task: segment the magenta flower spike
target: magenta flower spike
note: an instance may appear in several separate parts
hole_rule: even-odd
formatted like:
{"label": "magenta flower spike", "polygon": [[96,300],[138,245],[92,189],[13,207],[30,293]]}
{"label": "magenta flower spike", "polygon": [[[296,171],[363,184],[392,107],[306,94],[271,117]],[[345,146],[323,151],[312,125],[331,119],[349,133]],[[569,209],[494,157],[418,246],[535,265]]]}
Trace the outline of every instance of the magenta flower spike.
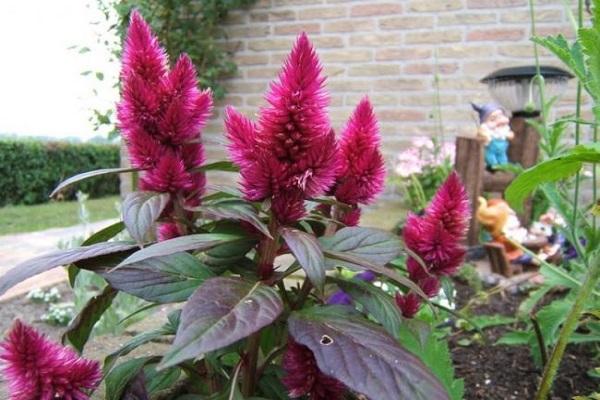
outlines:
{"label": "magenta flower spike", "polygon": [[[122,98],[117,107],[119,126],[127,145],[132,165],[144,170],[140,180],[140,189],[172,194],[171,201],[180,201],[183,206],[198,206],[205,187],[205,178],[203,173],[194,170],[205,162],[204,148],[201,142],[201,131],[210,117],[213,105],[211,92],[199,90],[197,76],[191,60],[187,55],[181,55],[173,67],[169,70],[167,57],[150,28],[138,12],[133,11],[124,46],[121,76],[122,82]],[[161,230],[159,237],[171,237],[176,233],[185,234],[184,226],[169,226]],[[162,219],[169,221],[171,211],[166,211]],[[173,206],[166,209],[173,210]]]}
{"label": "magenta flower spike", "polygon": [[296,342],[292,337],[289,337],[287,347],[283,357],[283,367],[286,373],[282,381],[288,390],[289,398],[295,398],[306,396],[311,400],[342,400],[345,390],[345,386],[339,381],[322,373],[318,368],[315,357],[309,348]]}
{"label": "magenta flower spike", "polygon": [[[418,284],[429,297],[435,296],[439,290],[439,277],[454,274],[463,262],[466,252],[465,248],[462,243],[466,235],[470,214],[467,194],[456,172],[452,172],[437,192],[422,217],[410,213],[402,233],[406,246],[423,260],[424,266],[410,256],[407,262],[407,269],[411,280]],[[414,302],[406,297],[412,293],[403,296],[397,297],[396,301],[405,314],[410,314],[413,310]]]}
{"label": "magenta flower spike", "polygon": [[11,400],[51,400],[55,399],[74,400],[82,400],[89,399],[89,392],[97,387],[101,379],[100,363],[79,357],[74,351],[51,341],[31,327],[17,320],[4,341],[0,343],[0,359],[1,371],[8,382]]}
{"label": "magenta flower spike", "polygon": [[321,76],[322,68],[318,58],[305,33],[299,36],[278,77],[271,85],[265,96],[268,105],[260,110],[257,123],[252,122],[230,107],[226,111],[225,127],[230,141],[229,150],[230,157],[241,169],[242,189],[246,198],[251,201],[260,201],[270,198],[273,212],[280,223],[291,223],[305,215],[304,200],[325,193],[334,183],[337,167],[337,145],[326,111],[329,101],[324,85],[325,78]]}
{"label": "magenta flower spike", "polygon": [[383,190],[385,178],[385,166],[382,154],[379,149],[380,139],[377,121],[371,104],[368,98],[364,97],[357,106],[345,127],[342,134],[340,148],[340,167],[334,196],[339,200],[350,205],[368,204]]}

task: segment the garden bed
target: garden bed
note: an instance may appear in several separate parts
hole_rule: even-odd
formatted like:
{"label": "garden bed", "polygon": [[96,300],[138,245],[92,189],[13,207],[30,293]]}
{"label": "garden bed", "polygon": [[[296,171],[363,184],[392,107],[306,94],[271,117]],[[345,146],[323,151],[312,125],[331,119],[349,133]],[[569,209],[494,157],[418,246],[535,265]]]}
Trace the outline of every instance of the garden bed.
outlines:
{"label": "garden bed", "polygon": [[[471,334],[462,332],[456,334],[449,340],[457,376],[465,379],[465,400],[485,399],[490,400],[533,399],[542,372],[534,365],[528,346],[493,345],[497,340],[509,330],[510,326],[499,326],[484,330],[488,344],[474,342],[468,346],[460,346],[461,339],[470,339]],[[588,347],[577,345],[572,345],[567,348],[554,387],[552,399],[568,400],[577,395],[588,395],[598,389],[598,381],[587,375],[586,371],[598,365]],[[511,295],[507,294],[504,296],[496,295],[490,298],[488,302],[474,307],[473,311],[475,315],[489,315],[498,314],[512,317],[526,296],[522,294]],[[456,286],[459,306],[464,305],[474,294],[471,288],[458,282]]]}

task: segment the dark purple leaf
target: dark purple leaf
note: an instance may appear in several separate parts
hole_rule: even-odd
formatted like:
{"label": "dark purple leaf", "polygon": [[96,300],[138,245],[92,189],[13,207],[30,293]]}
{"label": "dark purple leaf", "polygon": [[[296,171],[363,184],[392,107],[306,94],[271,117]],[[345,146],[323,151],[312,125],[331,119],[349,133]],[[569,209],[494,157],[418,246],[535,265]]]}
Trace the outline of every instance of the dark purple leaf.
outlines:
{"label": "dark purple leaf", "polygon": [[234,343],[256,332],[273,322],[283,312],[283,305],[277,291],[259,282],[255,283],[246,281],[240,278],[222,277],[207,279],[190,298],[183,308],[180,324],[173,345],[160,364],[160,369],[175,365],[186,360],[196,358],[202,354],[222,348]]}
{"label": "dark purple leaf", "polygon": [[127,265],[137,263],[144,260],[191,250],[196,250],[201,251],[210,249],[221,244],[243,239],[242,236],[230,234],[204,233],[179,237],[172,239],[166,240],[144,248],[134,253],[117,266],[117,268]]}
{"label": "dark purple leaf", "polygon": [[196,257],[185,252],[148,259],[121,267],[111,272],[105,270],[100,273],[109,283],[114,288],[151,302],[166,303],[185,301],[202,282],[214,275],[209,268],[200,262]]}
{"label": "dark purple leaf", "polygon": [[62,190],[71,185],[86,179],[102,175],[119,173],[123,173],[139,171],[139,169],[133,168],[109,168],[107,169],[101,169],[87,172],[76,175],[69,178],[59,184],[52,192],[49,197],[53,197],[57,194]]}
{"label": "dark purple leaf", "polygon": [[343,253],[366,260],[373,264],[383,266],[400,256],[402,249],[400,240],[397,235],[387,231],[373,228],[351,227],[346,227],[336,232],[334,236],[320,238],[321,243],[324,250]]}
{"label": "dark purple leaf", "polygon": [[325,280],[326,275],[325,260],[321,247],[317,239],[312,235],[293,228],[282,227],[279,231],[286,243],[314,286],[320,290],[322,290]]}
{"label": "dark purple leaf", "polygon": [[[93,234],[88,238],[80,245],[85,246],[107,241],[111,239],[121,232],[125,227],[124,223],[120,221],[108,226]],[[77,266],[71,264],[68,268],[68,277],[70,286],[73,287],[75,283],[75,280],[80,270]]]}
{"label": "dark purple leaf", "polygon": [[327,307],[316,307],[300,312],[294,312],[289,319],[289,331],[297,342],[306,346],[313,352],[320,370],[344,383],[347,387],[372,399],[383,400],[409,399],[414,400],[447,400],[449,396],[442,384],[417,357],[400,346],[397,341],[381,328],[359,317],[350,315],[345,307],[331,306]]}
{"label": "dark purple leaf", "polygon": [[145,243],[148,239],[148,233],[167,205],[171,196],[167,193],[143,192],[130,192],[123,201],[122,208],[123,221],[132,238],[141,244]]}
{"label": "dark purple leaf", "polygon": [[126,251],[138,247],[134,244],[125,242],[106,242],[88,246],[84,246],[66,250],[61,250],[44,255],[24,262],[11,269],[4,275],[0,277],[0,295],[4,294],[8,289],[21,282],[33,276],[47,271],[59,266],[66,265],[82,260],[93,258],[100,256]]}
{"label": "dark purple leaf", "polygon": [[210,219],[229,219],[243,221],[247,222],[253,226],[264,235],[270,238],[272,238],[267,225],[260,219],[256,210],[251,204],[235,200],[237,201],[223,201],[215,204],[207,205],[203,205],[199,207],[188,209],[192,211],[202,212],[204,216]]}
{"label": "dark purple leaf", "polygon": [[90,336],[94,326],[100,319],[104,313],[111,305],[113,300],[118,292],[108,285],[102,293],[92,297],[86,304],[76,317],[72,320],[62,338],[63,343],[69,342],[76,349],[81,353]]}

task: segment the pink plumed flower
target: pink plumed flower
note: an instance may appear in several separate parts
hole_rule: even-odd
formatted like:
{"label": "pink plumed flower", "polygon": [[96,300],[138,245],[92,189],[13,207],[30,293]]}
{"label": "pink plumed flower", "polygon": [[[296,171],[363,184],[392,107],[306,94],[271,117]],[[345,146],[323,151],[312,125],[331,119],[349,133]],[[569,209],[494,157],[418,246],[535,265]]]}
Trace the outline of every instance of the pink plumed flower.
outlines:
{"label": "pink plumed flower", "polygon": [[295,398],[306,396],[310,400],[342,400],[345,390],[345,386],[339,381],[322,373],[319,369],[312,351],[307,347],[298,343],[291,337],[289,337],[286,351],[283,357],[283,367],[286,373],[282,381],[288,390],[289,398]]}
{"label": "pink plumed flower", "polygon": [[[464,241],[470,216],[468,199],[465,189],[456,172],[452,172],[436,193],[423,216],[410,213],[402,233],[406,247],[416,254],[422,261],[423,265],[410,256],[407,261],[407,269],[411,280],[418,284],[428,297],[434,297],[439,291],[439,277],[454,274],[463,262],[466,250],[462,243]],[[399,307],[409,308],[405,303],[409,300],[397,300]]]}
{"label": "pink plumed flower", "polygon": [[0,360],[3,374],[8,381],[11,400],[51,400],[55,399],[76,400],[82,400],[89,399],[89,392],[97,387],[101,379],[101,370],[98,362],[81,358],[71,349],[50,341],[44,336],[31,327],[17,320],[4,341],[0,343]]}
{"label": "pink plumed flower", "polygon": [[[324,85],[325,78],[321,76],[322,68],[314,49],[305,34],[300,34],[277,79],[272,83],[265,97],[269,105],[261,109],[256,123],[241,115],[232,106],[226,109],[225,128],[230,143],[228,147],[230,158],[240,167],[242,190],[247,200],[261,201],[271,197],[273,213],[281,224],[293,222],[304,215],[304,199],[324,194],[334,183],[337,167],[337,145],[326,110],[329,101]],[[291,200],[291,207],[284,206]]]}
{"label": "pink plumed flower", "polygon": [[[202,165],[205,161],[204,148],[200,142],[201,132],[212,112],[212,92],[199,90],[197,76],[191,60],[187,55],[180,56],[173,68],[169,70],[167,57],[150,28],[138,12],[133,11],[124,46],[121,75],[122,87],[122,98],[117,107],[118,125],[127,144],[131,162],[133,166],[144,170],[140,180],[140,188],[147,191],[166,192],[173,194],[171,200],[184,199],[186,205],[198,205],[205,188],[204,174],[194,169]],[[162,219],[168,220],[170,216],[166,212]]]}
{"label": "pink plumed flower", "polygon": [[419,296],[412,292],[405,294],[396,294],[395,300],[397,305],[405,318],[412,318],[417,313],[419,309],[421,304],[421,300]]}
{"label": "pink plumed flower", "polygon": [[385,166],[382,154],[379,149],[380,141],[378,126],[369,98],[364,97],[357,106],[345,127],[342,134],[340,148],[340,165],[335,190],[335,197],[342,202],[353,205],[369,203],[383,190],[385,178]]}

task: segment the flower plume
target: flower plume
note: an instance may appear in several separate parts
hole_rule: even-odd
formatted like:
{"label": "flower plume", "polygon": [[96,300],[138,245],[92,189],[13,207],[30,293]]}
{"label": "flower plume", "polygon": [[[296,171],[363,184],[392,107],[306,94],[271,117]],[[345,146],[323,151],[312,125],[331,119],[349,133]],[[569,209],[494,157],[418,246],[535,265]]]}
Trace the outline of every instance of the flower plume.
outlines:
{"label": "flower plume", "polygon": [[322,373],[318,368],[315,357],[309,348],[296,342],[293,338],[289,337],[287,347],[283,359],[283,365],[286,375],[282,380],[288,391],[289,397],[294,398],[302,397],[306,395],[311,400],[341,400],[345,391],[345,386],[339,381]]}
{"label": "flower plume", "polygon": [[342,134],[340,149],[340,168],[335,193],[337,199],[350,205],[367,204],[373,200],[383,189],[385,176],[385,167],[382,155],[379,150],[380,140],[377,122],[369,99],[365,97],[360,101],[349,120]]}
{"label": "flower plume", "polygon": [[17,320],[8,334],[4,342],[0,343],[0,360],[2,367],[2,371],[9,384],[10,398],[14,400],[46,400],[59,399],[84,400],[89,398],[88,392],[96,388],[101,380],[100,366],[98,362],[81,358],[71,349],[50,341],[31,327]]}
{"label": "flower plume", "polygon": [[[433,297],[439,292],[439,277],[454,274],[463,262],[466,251],[462,243],[465,238],[470,214],[467,194],[456,172],[452,172],[436,193],[423,216],[409,214],[403,233],[405,244],[422,261],[423,265],[413,257],[408,258],[407,267],[411,280],[418,284],[428,296]],[[406,316],[412,316],[418,309],[417,301],[401,295],[396,298],[398,305]]]}
{"label": "flower plume", "polygon": [[[187,55],[181,55],[169,71],[167,55],[148,25],[138,12],[133,11],[124,46],[121,75],[123,96],[117,107],[118,125],[126,141],[132,166],[145,170],[141,177],[140,186],[141,190],[172,193],[171,201],[182,201],[187,205],[197,205],[205,187],[205,179],[203,174],[193,170],[205,162],[204,149],[200,143],[201,131],[212,112],[212,92],[199,90],[197,76],[191,60]],[[182,227],[176,229],[166,228],[172,235],[176,232],[186,233]],[[171,215],[164,215],[163,219],[169,222]]]}
{"label": "flower plume", "polygon": [[241,115],[231,106],[226,111],[225,126],[230,143],[228,147],[231,160],[240,166],[243,192],[247,200],[260,201],[271,198],[273,213],[281,223],[291,223],[305,215],[304,199],[324,194],[334,182],[337,166],[337,146],[326,110],[329,100],[324,84],[325,78],[321,75],[322,69],[318,57],[306,34],[300,34],[277,79],[271,85],[265,96],[268,105],[261,109],[256,123]]}

